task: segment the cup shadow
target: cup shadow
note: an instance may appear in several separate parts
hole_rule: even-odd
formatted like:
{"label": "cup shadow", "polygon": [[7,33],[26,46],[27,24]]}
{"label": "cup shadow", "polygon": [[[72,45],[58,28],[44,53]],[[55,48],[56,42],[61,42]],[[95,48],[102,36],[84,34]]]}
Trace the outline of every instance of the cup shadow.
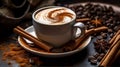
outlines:
{"label": "cup shadow", "polygon": [[88,55],[88,49],[86,48],[81,51],[75,54],[69,56],[57,58],[51,58],[41,57],[41,59],[44,63],[43,66],[74,66],[76,64],[80,63],[84,61]]}

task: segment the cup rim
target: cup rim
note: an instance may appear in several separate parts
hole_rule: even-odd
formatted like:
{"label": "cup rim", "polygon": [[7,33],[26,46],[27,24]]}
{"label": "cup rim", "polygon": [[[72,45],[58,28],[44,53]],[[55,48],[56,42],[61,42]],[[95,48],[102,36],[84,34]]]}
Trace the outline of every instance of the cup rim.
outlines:
{"label": "cup rim", "polygon": [[45,6],[47,7],[43,7],[38,9],[33,12],[32,17],[33,21],[35,21],[37,23],[45,25],[56,26],[68,24],[74,21],[75,21],[76,18],[76,13],[72,10],[70,8],[64,7],[65,8],[66,8],[70,10],[74,13],[75,17],[75,18],[74,18],[70,21],[66,23],[58,24],[49,24],[41,23],[37,20],[35,18],[36,13],[40,11],[48,8],[61,7],[63,6]]}

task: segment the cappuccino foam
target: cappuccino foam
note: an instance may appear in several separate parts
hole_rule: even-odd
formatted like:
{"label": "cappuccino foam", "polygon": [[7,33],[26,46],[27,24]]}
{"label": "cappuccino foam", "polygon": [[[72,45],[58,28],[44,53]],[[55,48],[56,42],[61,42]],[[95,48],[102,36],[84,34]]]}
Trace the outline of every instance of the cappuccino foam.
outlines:
{"label": "cappuccino foam", "polygon": [[76,16],[74,12],[71,10],[67,8],[61,7],[56,7],[52,8],[48,8],[40,11],[35,15],[35,19],[39,22],[45,24],[51,24],[55,25],[58,24],[62,24],[67,23],[75,19]]}

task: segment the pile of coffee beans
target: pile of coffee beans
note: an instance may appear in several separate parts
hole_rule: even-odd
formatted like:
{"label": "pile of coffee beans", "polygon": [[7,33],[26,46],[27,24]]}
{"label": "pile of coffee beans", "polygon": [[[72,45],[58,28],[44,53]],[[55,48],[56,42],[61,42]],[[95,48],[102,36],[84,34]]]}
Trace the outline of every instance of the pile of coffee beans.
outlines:
{"label": "pile of coffee beans", "polygon": [[[120,28],[120,13],[114,10],[112,6],[101,5],[100,3],[84,3],[84,6],[81,2],[81,4],[77,5],[79,4],[75,5],[61,5],[67,7],[71,9],[76,12],[77,16],[77,20],[79,18],[90,18],[90,20],[88,21],[82,22],[86,25],[87,29],[96,28],[102,26],[107,26],[109,29],[106,31],[100,33],[96,33],[91,36],[96,39],[93,43],[94,47],[96,51],[96,54],[92,56],[90,56],[88,57],[88,61],[90,61],[92,65],[93,64],[97,64],[97,62],[99,62],[103,57],[107,51],[109,49],[110,45],[108,42]],[[102,24],[97,24],[97,22],[100,22]],[[92,22],[92,21],[96,21],[96,22]],[[59,6],[61,6],[60,3]]]}
{"label": "pile of coffee beans", "polygon": [[95,55],[90,56],[89,55],[88,60],[91,64],[96,65],[98,61],[99,62],[100,62],[104,56],[106,54],[104,53],[100,53],[102,54],[96,53],[95,54]]}
{"label": "pile of coffee beans", "polygon": [[99,53],[106,53],[109,47],[109,44],[107,43],[108,42],[103,39],[98,40],[98,38],[94,43],[93,41],[95,48],[95,50]]}

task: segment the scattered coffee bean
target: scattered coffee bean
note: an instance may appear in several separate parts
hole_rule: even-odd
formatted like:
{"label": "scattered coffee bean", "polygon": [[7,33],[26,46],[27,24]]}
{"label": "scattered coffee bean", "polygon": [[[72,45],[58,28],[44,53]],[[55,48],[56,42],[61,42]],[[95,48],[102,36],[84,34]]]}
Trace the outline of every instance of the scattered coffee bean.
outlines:
{"label": "scattered coffee bean", "polygon": [[115,35],[112,33],[109,35],[110,37],[111,38]]}
{"label": "scattered coffee bean", "polygon": [[114,31],[112,29],[108,29],[108,33],[112,33]]}
{"label": "scattered coffee bean", "polygon": [[99,56],[97,59],[97,61],[101,62],[99,61],[101,61],[103,57]]}
{"label": "scattered coffee bean", "polygon": [[40,61],[40,58],[38,57],[33,57],[29,59],[30,64],[35,65],[40,65],[44,62]]}
{"label": "scattered coffee bean", "polygon": [[88,27],[90,28],[88,29],[91,29],[95,27],[92,25]]}
{"label": "scattered coffee bean", "polygon": [[117,25],[120,24],[120,21],[117,21],[116,23]]}
{"label": "scattered coffee bean", "polygon": [[90,63],[94,65],[97,65],[97,60],[91,60]]}
{"label": "scattered coffee bean", "polygon": [[97,59],[93,56],[89,56],[88,59],[88,61],[95,60]]}
{"label": "scattered coffee bean", "polygon": [[105,57],[103,56],[106,54],[102,53],[100,55],[101,57]]}
{"label": "scattered coffee bean", "polygon": [[115,26],[114,29],[116,31],[118,31],[120,28],[120,26]]}
{"label": "scattered coffee bean", "polygon": [[100,40],[101,39],[103,39],[103,36],[98,36],[97,38]]}
{"label": "scattered coffee bean", "polygon": [[94,42],[93,42],[96,47],[98,44],[98,42],[96,41]]}
{"label": "scattered coffee bean", "polygon": [[107,33],[103,33],[101,34],[102,38],[105,38],[103,39],[107,38]]}
{"label": "scattered coffee bean", "polygon": [[96,58],[101,54],[97,53],[93,56]]}

